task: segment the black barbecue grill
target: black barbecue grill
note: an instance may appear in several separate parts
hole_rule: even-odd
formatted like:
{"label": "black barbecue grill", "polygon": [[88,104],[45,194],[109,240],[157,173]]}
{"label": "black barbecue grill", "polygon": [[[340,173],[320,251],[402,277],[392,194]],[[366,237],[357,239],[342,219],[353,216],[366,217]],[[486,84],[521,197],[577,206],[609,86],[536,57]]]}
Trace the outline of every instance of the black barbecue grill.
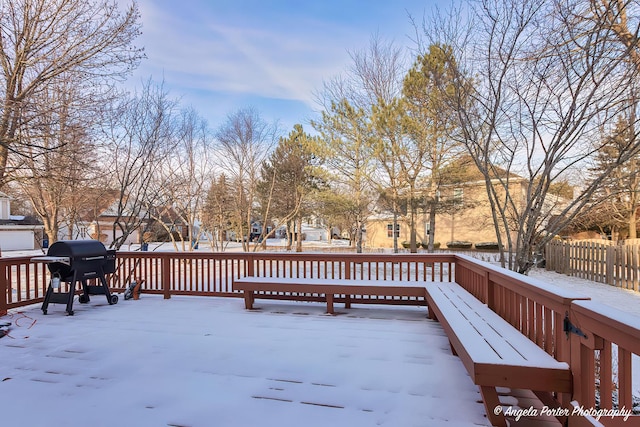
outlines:
{"label": "black barbecue grill", "polygon": [[[79,303],[88,303],[91,295],[105,294],[109,305],[118,303],[118,296],[110,293],[107,284],[105,275],[115,272],[116,267],[115,263],[116,257],[116,250],[107,250],[103,244],[96,240],[70,240],[66,241],[57,241],[48,248],[47,256],[32,258],[33,262],[46,262],[51,278],[42,307],[43,314],[47,314],[48,303],[67,303],[66,311],[69,315],[73,315],[73,302],[77,282],[81,282],[83,291],[79,298]],[[60,281],[70,283],[68,292],[54,291]],[[101,285],[88,285],[88,279],[98,279]]]}

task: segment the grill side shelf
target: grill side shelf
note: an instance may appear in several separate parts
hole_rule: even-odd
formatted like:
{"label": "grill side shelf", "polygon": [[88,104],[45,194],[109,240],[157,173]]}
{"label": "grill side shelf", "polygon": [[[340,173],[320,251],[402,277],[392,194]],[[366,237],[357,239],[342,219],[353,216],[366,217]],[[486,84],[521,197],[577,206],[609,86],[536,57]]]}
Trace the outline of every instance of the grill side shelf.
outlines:
{"label": "grill side shelf", "polygon": [[71,266],[71,261],[70,257],[47,256],[40,256],[42,257],[37,257],[31,258],[31,262],[53,263],[60,263]]}

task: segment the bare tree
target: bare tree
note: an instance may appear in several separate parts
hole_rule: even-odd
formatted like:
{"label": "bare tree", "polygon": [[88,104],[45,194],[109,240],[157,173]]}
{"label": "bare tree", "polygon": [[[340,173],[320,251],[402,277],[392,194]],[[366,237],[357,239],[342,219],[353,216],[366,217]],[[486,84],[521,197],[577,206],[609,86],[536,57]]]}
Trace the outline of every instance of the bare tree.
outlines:
{"label": "bare tree", "polygon": [[402,80],[407,70],[407,63],[404,50],[393,41],[384,39],[377,33],[371,36],[369,44],[365,49],[350,51],[351,64],[344,72],[325,81],[321,90],[315,94],[316,102],[326,111],[330,110],[333,103],[346,99],[355,107],[369,110],[381,101],[388,103],[400,95],[402,88]]}
{"label": "bare tree", "polygon": [[[598,226],[602,228],[608,227],[613,240],[617,234],[617,230],[621,230],[621,238],[637,239],[637,213],[640,206],[640,154],[636,154],[623,163],[617,166],[601,183],[594,193],[588,206],[592,212],[585,212],[579,216],[583,217],[574,225],[581,223],[590,227]],[[636,121],[632,118],[624,118],[620,117],[615,128],[611,134],[606,136],[601,151],[596,155],[591,173],[598,179],[603,168],[607,168],[610,162],[615,162],[618,157],[618,147],[627,145],[630,139],[636,138],[635,129],[628,123]]]}
{"label": "bare tree", "polygon": [[[206,185],[210,180],[211,163],[209,156],[212,141],[206,123],[193,108],[187,108],[182,110],[176,118],[171,144],[171,155],[162,159],[161,164],[156,170],[155,179],[159,197],[156,208],[149,210],[151,217],[163,225],[171,238],[176,249],[178,249],[175,235],[179,236],[182,250],[192,250],[196,245],[200,237],[198,221],[206,195]],[[186,248],[184,233],[173,233],[173,228],[187,226],[186,239],[190,244]],[[168,223],[163,218],[170,218]]]}
{"label": "bare tree", "polygon": [[631,62],[637,70],[640,70],[640,21],[639,16],[640,6],[636,0],[579,0],[574,3],[567,4],[566,13],[576,23],[590,21],[592,29],[603,30],[599,35],[606,35],[609,40],[613,42],[609,47],[628,55]]}
{"label": "bare tree", "polygon": [[[387,126],[388,122],[380,120],[374,123],[374,109],[382,110],[396,101],[402,90],[402,77],[406,71],[403,50],[393,42],[384,40],[376,34],[372,36],[368,48],[350,53],[352,64],[344,73],[325,82],[322,91],[316,95],[317,101],[323,108],[321,119],[311,124],[322,134],[322,139],[326,145],[326,164],[335,181],[334,186],[343,186],[341,191],[351,194],[355,197],[350,216],[354,222],[350,228],[355,240],[358,252],[362,251],[362,232],[372,211],[376,191],[380,193],[390,186],[396,190],[395,184],[398,171],[390,162],[395,162],[381,142],[390,138],[400,138],[394,133],[398,128]],[[397,206],[394,205],[394,221],[397,221]],[[377,168],[376,161],[382,163],[382,168]],[[397,201],[397,190],[392,193]]]}
{"label": "bare tree", "polygon": [[[615,118],[628,107],[626,86],[635,76],[620,49],[612,48],[615,38],[611,28],[596,20],[576,19],[573,6],[577,3],[521,0],[498,1],[485,0],[471,5],[469,13],[475,21],[467,26],[472,32],[472,38],[453,37],[436,24],[426,27],[430,36],[454,46],[459,59],[456,89],[449,98],[458,113],[461,130],[459,136],[482,173],[494,216],[493,220],[498,241],[506,240],[506,247],[511,255],[508,260],[510,269],[525,273],[533,266],[533,252],[554,236],[584,207],[595,190],[616,165],[625,161],[639,149],[635,138],[622,148],[618,157],[597,179],[582,187],[573,200],[562,200],[549,191],[552,185],[582,168],[601,150],[601,131],[615,126]],[[529,184],[524,187],[514,185],[523,178]]]}
{"label": "bare tree", "polygon": [[102,154],[108,182],[104,186],[117,190],[116,200],[108,212],[115,219],[111,231],[113,240],[111,246],[119,249],[131,234],[147,221],[150,208],[156,205],[161,189],[155,183],[155,176],[169,152],[174,130],[172,119],[177,102],[171,99],[162,84],[155,84],[150,80],[145,82],[140,93],[129,96],[112,106],[104,131],[105,148]]}
{"label": "bare tree", "polygon": [[232,209],[233,192],[228,183],[225,175],[221,174],[217,179],[213,179],[209,188],[203,212],[203,224],[206,230],[210,233],[212,249],[223,251],[228,245],[227,234],[232,223],[233,214]]}
{"label": "bare tree", "polygon": [[218,144],[217,150],[219,166],[227,178],[227,182],[233,189],[233,226],[236,237],[242,241],[243,250],[248,251],[249,246],[248,238],[251,224],[255,220],[254,205],[257,200],[256,193],[260,177],[261,166],[277,142],[278,134],[278,128],[276,124],[269,124],[263,120],[257,110],[253,108],[245,108],[228,115],[225,123],[220,126],[215,134]]}
{"label": "bare tree", "polygon": [[43,222],[45,234],[50,242],[55,242],[59,237],[61,224],[66,223],[68,238],[74,238],[79,207],[85,203],[83,188],[95,174],[94,164],[96,157],[93,130],[99,119],[98,111],[100,98],[93,96],[94,92],[81,83],[78,84],[66,75],[61,75],[32,97],[31,104],[41,106],[33,114],[29,127],[24,128],[20,134],[20,138],[23,143],[23,156],[14,156],[7,164],[14,170],[14,178],[31,202],[35,211]]}
{"label": "bare tree", "polygon": [[64,74],[71,75],[83,82],[91,81],[96,88],[125,75],[133,69],[142,57],[142,50],[131,45],[140,32],[139,13],[135,1],[122,13],[118,8],[117,2],[102,0],[98,1],[76,0],[4,0],[0,9],[0,182],[0,188],[7,179],[9,155],[31,155],[24,150],[30,142],[21,140],[21,132],[28,128],[38,112],[32,110],[36,106],[43,107],[33,99],[52,82]]}

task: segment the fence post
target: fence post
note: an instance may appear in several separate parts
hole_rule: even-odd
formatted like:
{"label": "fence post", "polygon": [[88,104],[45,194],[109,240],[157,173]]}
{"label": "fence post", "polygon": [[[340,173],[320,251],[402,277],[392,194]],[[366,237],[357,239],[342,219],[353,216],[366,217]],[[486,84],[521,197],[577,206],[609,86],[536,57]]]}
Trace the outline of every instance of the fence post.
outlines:
{"label": "fence post", "polygon": [[163,291],[164,299],[171,299],[171,261],[168,254],[162,254],[161,259],[162,278],[161,282]]}
{"label": "fence post", "polygon": [[615,269],[614,269],[616,253],[616,246],[612,245],[607,247],[607,251],[605,263],[606,263],[605,269],[606,269],[605,273],[606,277],[606,284],[613,285],[615,281]]}
{"label": "fence post", "polygon": [[632,290],[636,291],[640,290],[640,288],[637,287],[640,282],[640,278],[638,276],[638,270],[640,267],[640,247],[637,245],[632,246],[633,250],[631,270],[632,274],[633,274],[631,280],[632,280],[631,287]]}

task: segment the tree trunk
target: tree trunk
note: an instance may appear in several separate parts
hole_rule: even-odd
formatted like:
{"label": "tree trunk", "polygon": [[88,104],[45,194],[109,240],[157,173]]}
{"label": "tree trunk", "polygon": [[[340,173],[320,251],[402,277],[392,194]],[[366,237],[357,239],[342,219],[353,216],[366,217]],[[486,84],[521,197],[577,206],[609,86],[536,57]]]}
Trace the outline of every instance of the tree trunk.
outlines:
{"label": "tree trunk", "polygon": [[410,213],[410,253],[417,253],[417,249],[416,222],[416,213],[415,200],[412,194],[410,198],[410,207],[409,205]]}
{"label": "tree trunk", "polygon": [[397,207],[394,201],[393,222],[392,228],[393,238],[393,250],[394,254],[399,252],[398,247],[398,232],[397,234],[398,220]]}
{"label": "tree trunk", "polygon": [[292,247],[292,240],[293,238],[291,230],[292,226],[291,227],[292,222],[291,221],[287,221],[286,226],[286,237],[285,235],[286,241],[286,251],[290,251]]}
{"label": "tree trunk", "polygon": [[628,221],[628,237],[629,239],[633,239],[637,238],[637,206],[636,208],[635,204],[631,210]]}
{"label": "tree trunk", "polygon": [[429,212],[429,227],[428,248],[428,252],[433,253],[435,248],[434,242],[435,238],[436,216],[436,208],[435,204],[431,204]]}
{"label": "tree trunk", "polygon": [[297,224],[296,243],[296,252],[302,252],[302,217],[299,215],[297,219]]}

